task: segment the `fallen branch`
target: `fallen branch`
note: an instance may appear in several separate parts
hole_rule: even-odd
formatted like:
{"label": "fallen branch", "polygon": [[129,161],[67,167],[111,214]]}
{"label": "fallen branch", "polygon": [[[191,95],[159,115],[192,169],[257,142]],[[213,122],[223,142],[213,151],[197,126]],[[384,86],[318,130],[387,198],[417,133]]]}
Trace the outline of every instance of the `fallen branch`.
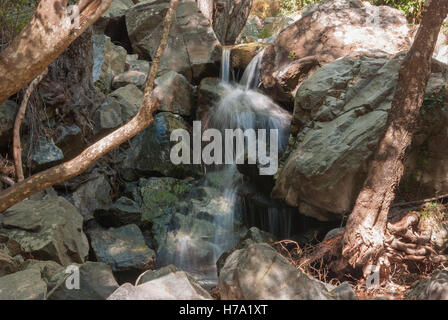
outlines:
{"label": "fallen branch", "polygon": [[161,58],[166,47],[170,29],[177,7],[179,0],[171,0],[170,7],[166,15],[163,25],[163,30],[162,35],[158,49],[152,63],[151,69],[149,73],[144,92],[144,100],[136,116],[128,122],[105,137],[93,144],[72,160],[38,173],[24,180],[5,190],[0,193],[0,213],[24,199],[37,192],[43,190],[57,183],[65,181],[82,173],[96,161],[103,156],[118,146],[136,135],[150,125],[153,121],[153,112],[157,110],[160,106],[160,102],[152,95],[154,80],[156,77]]}
{"label": "fallen branch", "polygon": [[17,114],[14,125],[13,136],[13,154],[16,177],[17,182],[24,180],[23,168],[22,161],[22,152],[20,134],[21,125],[25,114],[29,99],[32,93],[48,72],[48,69],[45,69],[39,76],[32,81],[30,85],[26,90]]}

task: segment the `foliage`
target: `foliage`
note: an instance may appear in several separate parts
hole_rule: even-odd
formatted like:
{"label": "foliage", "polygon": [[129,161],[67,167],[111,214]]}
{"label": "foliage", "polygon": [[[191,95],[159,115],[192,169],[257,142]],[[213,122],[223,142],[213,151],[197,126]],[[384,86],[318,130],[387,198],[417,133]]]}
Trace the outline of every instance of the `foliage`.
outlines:
{"label": "foliage", "polygon": [[373,4],[378,5],[387,5],[396,8],[404,13],[409,21],[410,22],[415,24],[420,22],[422,17],[423,8],[424,0],[370,0]]}

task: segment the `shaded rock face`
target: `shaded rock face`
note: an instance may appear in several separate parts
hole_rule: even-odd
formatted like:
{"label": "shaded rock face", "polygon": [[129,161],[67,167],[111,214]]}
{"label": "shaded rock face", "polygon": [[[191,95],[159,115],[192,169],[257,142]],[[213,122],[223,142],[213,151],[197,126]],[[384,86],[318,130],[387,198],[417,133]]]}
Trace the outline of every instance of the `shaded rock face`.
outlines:
{"label": "shaded rock face", "polygon": [[211,300],[212,298],[209,293],[205,290],[189,275],[185,272],[181,271],[177,271],[168,274],[164,276],[142,284],[135,286],[129,283],[124,284],[113,293],[107,300]]}
{"label": "shaded rock face", "polygon": [[19,263],[12,257],[6,252],[2,250],[0,250],[0,277],[9,274],[16,272],[19,268]]}
{"label": "shaded rock face", "polygon": [[50,300],[106,300],[119,286],[113,275],[110,266],[100,262],[87,262],[79,267],[79,289],[68,289],[64,281],[54,290],[48,298]]}
{"label": "shaded rock face", "polygon": [[131,146],[126,152],[123,160],[119,165],[124,178],[130,181],[137,180],[138,176],[157,173],[166,176],[181,178],[191,176],[200,176],[202,173],[200,165],[184,164],[174,165],[170,159],[171,148],[179,142],[171,141],[170,138],[172,132],[177,129],[184,129],[191,133],[191,128],[180,116],[167,112],[160,112],[154,118],[154,122],[146,129],[140,133],[130,141]]}
{"label": "shaded rock face", "polygon": [[[194,0],[182,0],[179,4],[171,29],[167,47],[159,68],[160,75],[170,70],[182,74],[190,81],[198,81],[204,77],[216,71],[215,63],[220,60],[221,51],[219,43],[208,20],[199,10]],[[169,0],[156,0],[134,5],[126,14],[126,26],[133,49],[141,58],[150,59],[154,56],[161,37],[163,19],[169,7]]]}
{"label": "shaded rock face", "polygon": [[[300,212],[324,221],[339,217],[350,210],[366,176],[370,159],[384,130],[393,97],[403,53],[393,57],[381,52],[354,53],[324,66],[302,84],[297,92],[291,129],[291,138],[284,160],[284,165],[279,174],[273,192],[274,197],[284,200],[290,205],[301,208],[303,202],[307,204],[308,209]],[[445,176],[439,173],[444,168],[439,165],[446,157],[445,152],[436,147],[446,143],[446,124],[447,116],[440,105],[426,110],[407,159],[406,168],[419,167],[423,172],[418,182],[421,189],[430,194],[436,194],[448,191]],[[437,73],[433,73],[428,89],[429,93],[443,83],[443,66],[436,64],[432,67]],[[409,175],[415,170],[406,169],[401,185],[401,195],[405,189],[414,183]],[[429,166],[417,166],[422,148],[429,145],[431,151],[424,156]]]}
{"label": "shaded rock face", "polygon": [[115,75],[122,74],[125,70],[125,66],[127,53],[125,49],[119,46],[114,45],[109,37],[101,34],[95,34],[93,37],[93,63],[92,78],[94,83],[102,92],[107,93],[111,91],[112,81]]}
{"label": "shaded rock face", "polygon": [[54,199],[36,201],[32,200],[26,200],[21,202],[5,211],[4,216],[1,221],[1,233],[5,234],[11,239],[18,243],[22,247],[25,254],[31,254],[35,259],[42,260],[51,260],[63,265],[68,265],[72,263],[83,263],[88,255],[89,248],[86,236],[82,230],[83,219],[75,207],[63,198],[59,197]]}
{"label": "shaded rock face", "polygon": [[444,270],[438,270],[433,273],[431,277],[423,280],[418,283],[410,292],[407,297],[408,299],[431,300],[448,300],[448,271]]}
{"label": "shaded rock face", "polygon": [[214,0],[213,21],[213,28],[217,37],[223,45],[230,45],[234,44],[238,36],[241,32],[246,24],[246,22],[252,7],[253,0]]}
{"label": "shaded rock face", "polygon": [[33,148],[33,152],[31,156],[32,162],[31,166],[37,170],[40,170],[53,165],[64,158],[64,155],[61,149],[57,147],[52,139],[48,139],[44,137],[40,137],[37,141],[35,148]]}
{"label": "shaded rock face", "polygon": [[273,44],[265,50],[261,66],[261,76],[264,89],[276,100],[287,103],[291,103],[300,84],[321,66],[357,50],[383,50],[390,53],[395,53],[409,48],[411,44],[410,32],[404,15],[398,10],[386,6],[376,7],[366,2],[345,0],[326,0],[310,6],[304,9],[302,18],[281,32]]}
{"label": "shaded rock face", "polygon": [[11,134],[14,126],[15,117],[17,113],[19,107],[14,101],[8,100],[0,104],[0,143],[2,144],[7,142],[11,138]]}
{"label": "shaded rock face", "polygon": [[32,269],[18,272],[8,275],[0,277],[0,300],[45,300],[47,292],[47,287],[46,283],[42,280],[40,271],[36,269]]}
{"label": "shaded rock face", "polygon": [[219,287],[222,300],[235,299],[247,299],[251,300],[272,299],[277,300],[281,299],[294,300],[332,300],[336,298],[325,288],[324,284],[311,278],[299,271],[276,252],[276,250],[267,244],[263,243],[255,243],[250,245],[246,248],[234,251],[226,260],[224,265],[221,270],[219,277]]}
{"label": "shaded rock face", "polygon": [[79,210],[83,216],[85,221],[86,220],[92,219],[96,210],[107,208],[111,205],[112,201],[111,197],[111,193],[112,189],[105,175],[99,175],[99,176],[81,185],[72,195],[74,204]]}
{"label": "shaded rock face", "polygon": [[91,243],[92,248],[98,261],[110,265],[113,271],[125,271],[146,270],[152,267],[155,261],[155,255],[154,251],[148,248],[144,238],[139,228],[135,225],[131,224],[120,228],[111,228],[108,230],[90,230],[88,233]]}

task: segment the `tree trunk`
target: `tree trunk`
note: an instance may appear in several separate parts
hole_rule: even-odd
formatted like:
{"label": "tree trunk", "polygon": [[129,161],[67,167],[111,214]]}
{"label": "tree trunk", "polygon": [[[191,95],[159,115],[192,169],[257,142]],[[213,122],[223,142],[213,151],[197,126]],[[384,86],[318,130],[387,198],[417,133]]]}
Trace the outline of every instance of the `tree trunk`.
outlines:
{"label": "tree trunk", "polygon": [[342,253],[343,257],[353,266],[365,266],[370,263],[374,263],[384,251],[384,239],[389,209],[395,197],[395,189],[398,185],[404,170],[404,160],[405,152],[411,142],[430,75],[431,69],[431,60],[441,26],[448,13],[448,0],[426,0],[423,19],[411,48],[401,66],[396,90],[388,120],[386,132],[380,141],[378,148],[370,165],[368,175],[347,222]]}
{"label": "tree trunk", "polygon": [[170,8],[167,13],[164,21],[162,37],[151,67],[147,80],[144,93],[144,99],[137,115],[127,123],[92,145],[75,158],[69,161],[34,175],[16,184],[0,193],[0,213],[24,199],[37,192],[43,190],[53,185],[67,180],[82,173],[84,171],[97,160],[118,146],[136,135],[150,125],[153,120],[153,112],[159,108],[160,102],[152,94],[154,84],[161,58],[166,47],[171,24],[176,11],[179,0],[171,0]]}
{"label": "tree trunk", "polygon": [[67,0],[41,0],[31,21],[16,38],[11,45],[0,53],[0,104],[4,101],[24,87],[46,69],[50,63],[58,57],[67,47],[89,27],[109,8],[112,0],[80,0],[76,5],[79,10],[79,14],[67,12]]}

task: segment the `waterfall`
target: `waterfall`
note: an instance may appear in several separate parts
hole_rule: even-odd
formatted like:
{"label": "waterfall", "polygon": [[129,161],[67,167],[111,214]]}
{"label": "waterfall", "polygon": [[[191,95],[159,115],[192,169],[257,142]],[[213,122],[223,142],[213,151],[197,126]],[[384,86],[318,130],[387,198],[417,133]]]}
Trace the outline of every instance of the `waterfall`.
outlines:
{"label": "waterfall", "polygon": [[245,70],[241,79],[240,84],[246,89],[244,90],[255,89],[258,87],[260,80],[260,67],[261,61],[263,57],[264,51],[264,49],[256,55],[249,64]]}
{"label": "waterfall", "polygon": [[230,66],[231,50],[228,48],[223,48],[222,52],[221,71],[221,80],[222,82],[227,83],[230,81]]}

